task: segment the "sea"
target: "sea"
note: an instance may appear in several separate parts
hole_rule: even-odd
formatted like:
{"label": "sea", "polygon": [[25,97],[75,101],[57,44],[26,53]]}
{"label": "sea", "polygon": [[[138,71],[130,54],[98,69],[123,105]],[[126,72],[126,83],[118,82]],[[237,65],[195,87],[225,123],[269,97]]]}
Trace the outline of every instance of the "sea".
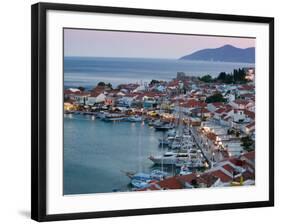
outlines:
{"label": "sea", "polygon": [[[155,167],[153,163],[147,158],[151,155],[161,155],[166,149],[159,146],[158,138],[163,138],[163,133],[156,131],[144,123],[116,122],[105,122],[98,119],[93,120],[91,116],[87,115],[64,115],[64,164],[63,177],[64,181],[63,185],[64,195],[83,194],[108,193],[132,190],[129,184],[130,180],[126,175],[125,172],[150,172],[155,169],[162,169],[162,167]],[[83,86],[89,89],[101,81],[112,84],[114,86],[125,83],[140,83],[149,82],[153,79],[164,80],[169,81],[176,77],[177,72],[185,72],[187,75],[198,76],[209,74],[215,77],[221,72],[232,72],[234,69],[254,66],[254,64],[215,62],[193,61],[166,59],[103,58],[67,57],[64,60],[64,84],[65,88]],[[165,168],[171,175],[175,172],[174,168]]]}
{"label": "sea", "polygon": [[[153,128],[144,123],[139,122],[135,123],[127,122],[106,122],[98,119],[92,120],[91,116],[79,115],[65,115],[64,120],[64,194],[107,193],[117,191],[131,191],[130,181],[125,172],[150,172],[154,169],[163,169],[156,166],[147,158],[151,155],[159,155],[166,151],[164,147],[159,147],[159,138],[163,138],[163,133],[155,131]],[[170,169],[162,168],[169,172],[174,172]]]}
{"label": "sea", "polygon": [[99,82],[111,83],[115,87],[120,84],[133,83],[142,83],[149,82],[154,79],[169,81],[176,77],[177,72],[183,72],[187,75],[194,76],[202,76],[208,74],[216,78],[220,72],[226,72],[230,73],[234,69],[246,67],[253,67],[255,64],[224,62],[202,61],[195,61],[171,59],[160,59],[138,58],[109,58],[87,57],[64,57],[64,87],[73,87],[82,86],[87,88],[91,88]]}

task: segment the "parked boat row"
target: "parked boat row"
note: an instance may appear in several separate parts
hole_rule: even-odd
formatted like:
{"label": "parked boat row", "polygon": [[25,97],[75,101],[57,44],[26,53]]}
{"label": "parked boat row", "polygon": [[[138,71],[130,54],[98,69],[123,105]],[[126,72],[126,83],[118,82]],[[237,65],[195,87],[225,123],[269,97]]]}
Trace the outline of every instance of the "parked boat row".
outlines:
{"label": "parked boat row", "polygon": [[132,186],[133,187],[139,189],[147,187],[152,183],[165,179],[168,175],[168,173],[160,170],[155,169],[157,170],[150,171],[152,172],[149,174],[140,172],[140,173],[133,174],[131,173],[127,173],[127,176],[131,179],[130,183]]}
{"label": "parked boat row", "polygon": [[[92,112],[74,111],[65,111],[64,114],[67,115],[90,115],[95,117],[93,118],[97,118],[100,119],[104,121],[112,122],[119,121],[140,122],[144,121],[143,120],[143,117],[138,115],[127,115],[120,113],[111,113],[102,111],[98,112]],[[69,116],[70,118],[72,117],[70,116]]]}

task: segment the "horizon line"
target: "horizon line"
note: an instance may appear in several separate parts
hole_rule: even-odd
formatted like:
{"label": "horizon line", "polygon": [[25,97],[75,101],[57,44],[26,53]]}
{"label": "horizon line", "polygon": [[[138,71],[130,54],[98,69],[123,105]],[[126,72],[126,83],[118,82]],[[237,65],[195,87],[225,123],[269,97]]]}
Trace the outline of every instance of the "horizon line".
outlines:
{"label": "horizon line", "polygon": [[134,56],[136,57],[126,56],[120,56],[122,57],[116,56],[98,56],[92,55],[94,56],[86,55],[62,55],[65,57],[88,57],[105,58],[132,58],[149,59],[166,59],[177,60],[181,60],[181,58],[188,55],[192,55],[194,53],[204,50],[217,49],[222,48],[226,46],[230,46],[234,48],[245,50],[251,48],[255,48],[255,46],[243,48],[237,47],[233,45],[229,44],[225,44],[219,47],[213,48],[203,48],[195,51],[188,54],[177,57],[142,57]]}

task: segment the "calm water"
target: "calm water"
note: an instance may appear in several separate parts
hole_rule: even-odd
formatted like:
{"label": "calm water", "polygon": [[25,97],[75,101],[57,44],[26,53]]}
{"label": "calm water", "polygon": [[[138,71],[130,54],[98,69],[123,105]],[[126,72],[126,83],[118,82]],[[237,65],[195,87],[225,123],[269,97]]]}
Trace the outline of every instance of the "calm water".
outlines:
{"label": "calm water", "polygon": [[67,117],[64,118],[64,194],[75,194],[92,193],[111,192],[115,189],[127,192],[128,188],[129,179],[124,173],[124,171],[140,171],[147,172],[155,168],[152,163],[147,157],[152,154],[160,154],[163,149],[158,147],[158,138],[162,137],[162,133],[158,132],[144,124],[139,123],[119,122],[106,122],[98,120],[90,120],[90,116],[75,115],[71,118]]}
{"label": "calm water", "polygon": [[151,59],[129,58],[100,58],[66,57],[64,60],[64,72],[65,86],[80,86],[91,87],[95,85],[100,81],[109,82],[115,85],[131,82],[135,83],[146,82],[150,82],[152,79],[169,80],[176,77],[176,72],[184,72],[188,75],[199,76],[209,74],[216,77],[221,72],[232,72],[234,69],[253,66],[253,64],[239,63],[212,62],[166,59]]}
{"label": "calm water", "polygon": [[[162,149],[158,147],[158,139],[162,137],[162,133],[139,123],[120,122],[116,123],[105,122],[98,120],[91,121],[90,117],[76,115],[72,118],[64,117],[64,194],[73,194],[94,193],[111,192],[116,189],[127,192],[128,188],[129,178],[123,173],[130,171],[147,172],[154,168],[152,163],[147,157],[152,154],[161,154]],[[170,80],[175,77],[178,71],[182,71],[189,75],[201,76],[206,74],[210,74],[216,76],[221,72],[232,72],[234,68],[239,68],[253,66],[252,64],[211,62],[159,59],[137,59],[115,58],[65,58],[64,81],[65,86],[76,86],[92,87],[101,81],[112,83],[114,85],[131,82],[148,82],[152,79]]]}

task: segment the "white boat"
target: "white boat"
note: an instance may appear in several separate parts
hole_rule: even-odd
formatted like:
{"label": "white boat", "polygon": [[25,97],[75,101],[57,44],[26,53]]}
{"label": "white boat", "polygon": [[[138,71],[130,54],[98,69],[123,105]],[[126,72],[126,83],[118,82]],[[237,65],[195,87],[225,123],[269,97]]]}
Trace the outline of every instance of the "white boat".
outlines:
{"label": "white boat", "polygon": [[174,139],[175,138],[170,136],[166,138],[159,138],[159,144],[162,145],[170,145],[173,141]]}
{"label": "white boat", "polygon": [[188,162],[189,160],[189,155],[188,153],[184,153],[180,152],[179,153],[173,152],[167,152],[162,155],[164,156],[151,156],[148,158],[156,164],[161,165],[175,165],[177,162],[182,161]]}
{"label": "white boat", "polygon": [[145,173],[135,173],[137,174],[129,175],[127,176],[131,178],[131,185],[135,188],[143,188],[149,186],[149,183],[152,179],[150,175]]}
{"label": "white boat", "polygon": [[128,175],[129,178],[137,180],[151,180],[151,176],[148,174],[140,172],[141,173],[137,173]]}
{"label": "white boat", "polygon": [[192,173],[193,172],[189,169],[188,165],[184,164],[183,166],[182,164],[179,175],[187,175]]}
{"label": "white boat", "polygon": [[125,119],[127,117],[121,114],[106,114],[104,118],[101,120],[108,121],[121,121]]}
{"label": "white boat", "polygon": [[102,111],[98,113],[97,113],[96,117],[100,119],[104,119],[106,116],[107,115],[110,113]]}
{"label": "white boat", "polygon": [[185,167],[192,168],[200,168],[205,166],[204,159],[200,156],[201,155],[197,153],[199,152],[193,153],[195,152],[190,152],[188,153],[189,155],[189,160],[187,161],[178,160],[175,164],[177,167],[187,166]]}
{"label": "white boat", "polygon": [[153,181],[154,180],[159,180],[157,181],[162,180],[169,175],[168,174],[167,172],[156,169],[157,170],[153,170],[150,175]]}
{"label": "white boat", "polygon": [[167,131],[167,136],[170,137],[175,137],[176,135],[177,134],[175,129],[171,129]]}
{"label": "white boat", "polygon": [[162,180],[168,176],[168,174],[167,172],[156,169],[154,170],[152,170],[150,174],[144,173],[139,173],[126,175],[130,178],[131,178],[131,184],[134,188],[138,188],[138,189],[147,187],[153,182]]}
{"label": "white boat", "polygon": [[154,125],[155,130],[162,131],[167,131],[174,128],[174,125],[169,123],[165,123],[167,124]]}
{"label": "white boat", "polygon": [[141,189],[149,186],[149,185],[148,181],[145,181],[133,179],[132,181],[131,179],[131,184],[134,188]]}
{"label": "white boat", "polygon": [[141,122],[142,121],[142,117],[137,115],[133,115],[135,116],[131,116],[127,118],[128,121],[133,122]]}

